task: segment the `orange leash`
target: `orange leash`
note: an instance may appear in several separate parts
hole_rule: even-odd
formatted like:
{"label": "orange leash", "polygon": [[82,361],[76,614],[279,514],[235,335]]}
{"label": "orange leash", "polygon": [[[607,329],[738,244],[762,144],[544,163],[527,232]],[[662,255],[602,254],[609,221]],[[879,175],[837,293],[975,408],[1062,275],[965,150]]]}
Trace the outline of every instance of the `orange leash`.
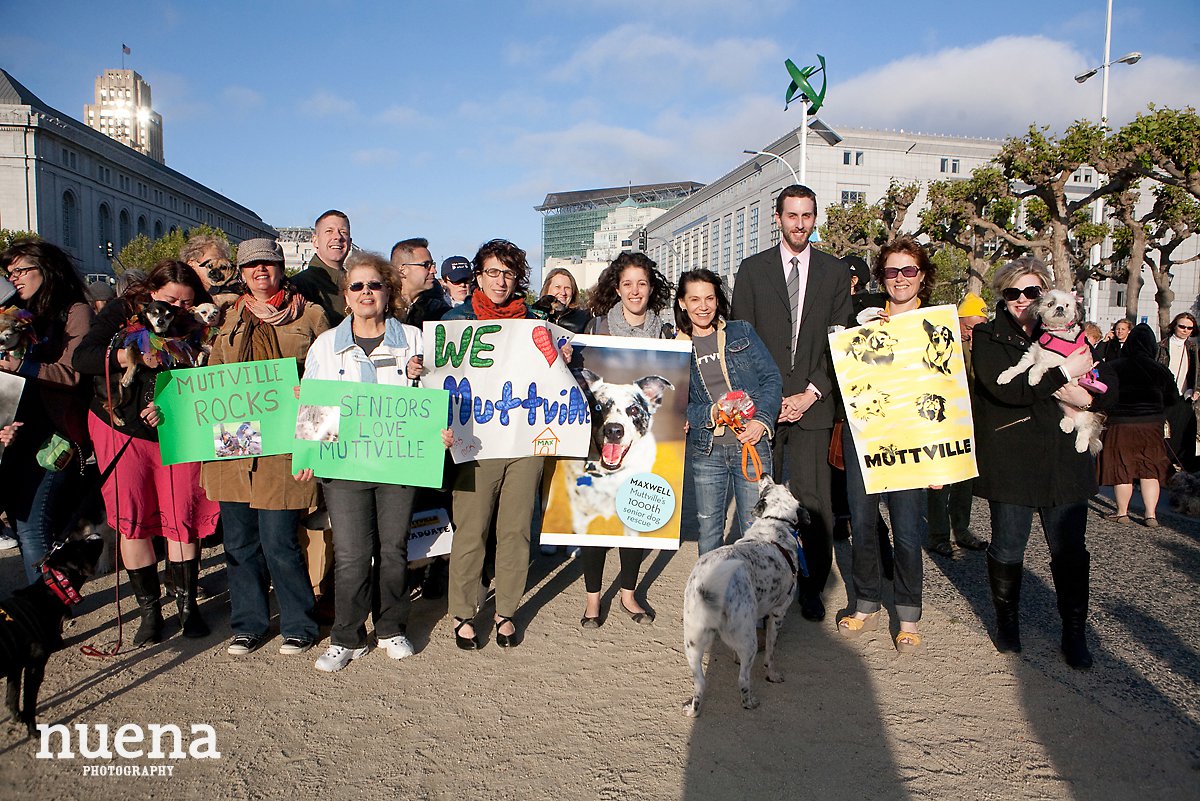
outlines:
{"label": "orange leash", "polygon": [[[756,482],[760,480],[763,473],[761,459],[757,453],[756,446],[748,442],[742,444],[742,462],[741,467],[744,477],[749,481]],[[717,424],[726,426],[736,433],[741,433],[745,428],[745,423],[740,415],[732,416],[723,409],[718,409]],[[752,464],[755,475],[751,476],[748,469]]]}

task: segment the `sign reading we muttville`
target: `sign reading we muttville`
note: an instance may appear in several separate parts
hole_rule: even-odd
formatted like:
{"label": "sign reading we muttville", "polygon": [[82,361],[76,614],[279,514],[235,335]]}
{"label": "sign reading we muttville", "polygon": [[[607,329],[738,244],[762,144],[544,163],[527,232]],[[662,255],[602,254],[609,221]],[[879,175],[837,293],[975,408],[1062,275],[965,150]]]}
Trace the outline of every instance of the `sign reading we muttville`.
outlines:
{"label": "sign reading we muttville", "polygon": [[540,320],[434,321],[424,323],[424,363],[430,372],[421,382],[428,387],[449,390],[449,427],[454,435],[450,453],[456,464],[481,459],[533,456],[585,456],[589,450],[590,418],[589,401],[561,357],[560,348],[573,335],[567,330]]}
{"label": "sign reading we muttville", "polygon": [[978,475],[974,452],[973,420],[955,307],[938,305],[896,315],[887,322],[876,321],[836,333],[829,337],[834,366],[846,409],[846,417],[862,469],[866,491],[871,494],[955,483]]}
{"label": "sign reading we muttville", "polygon": [[155,401],[161,411],[163,422],[158,429],[160,450],[164,465],[207,460],[244,458],[292,452],[297,405],[294,389],[299,383],[296,359],[276,359],[161,372],[156,378]]}

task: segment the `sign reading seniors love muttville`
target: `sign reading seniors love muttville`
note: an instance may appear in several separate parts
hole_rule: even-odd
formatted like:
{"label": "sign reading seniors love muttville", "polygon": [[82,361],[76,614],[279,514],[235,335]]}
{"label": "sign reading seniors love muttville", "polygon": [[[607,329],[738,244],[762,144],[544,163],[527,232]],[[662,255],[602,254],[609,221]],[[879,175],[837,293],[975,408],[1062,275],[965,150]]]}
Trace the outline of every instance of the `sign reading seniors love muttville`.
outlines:
{"label": "sign reading seniors love muttville", "polygon": [[866,488],[868,494],[949,484],[978,476],[976,469],[972,414],[955,307],[939,306],[919,309],[891,317],[887,322],[873,322],[829,335],[833,361]]}
{"label": "sign reading seniors love muttville", "polygon": [[429,371],[422,383],[449,391],[449,427],[454,435],[450,452],[456,464],[481,459],[533,456],[585,456],[588,450],[591,417],[587,398],[561,357],[560,348],[573,337],[567,330],[540,320],[476,320],[425,322],[424,327],[424,365]]}
{"label": "sign reading seniors love muttville", "polygon": [[305,380],[301,382],[300,404],[295,422],[295,447],[292,463],[294,471],[309,468],[319,477],[427,487],[441,486],[445,449],[440,435],[446,420],[449,392],[439,390],[344,381]]}
{"label": "sign reading seniors love muttville", "polygon": [[299,383],[296,359],[278,359],[161,372],[156,378],[155,402],[160,408],[164,423],[157,429],[163,465],[210,460],[243,458],[288,453],[292,452],[297,403],[294,389]]}

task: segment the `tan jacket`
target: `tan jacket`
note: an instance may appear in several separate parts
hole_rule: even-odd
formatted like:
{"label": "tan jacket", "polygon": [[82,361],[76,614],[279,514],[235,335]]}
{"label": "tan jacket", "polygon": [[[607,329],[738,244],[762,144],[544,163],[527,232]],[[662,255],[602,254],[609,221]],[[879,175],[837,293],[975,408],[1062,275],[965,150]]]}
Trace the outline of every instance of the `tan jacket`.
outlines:
{"label": "tan jacket", "polygon": [[[269,510],[308,509],[316,503],[316,482],[299,482],[293,479],[290,454],[207,462],[202,465],[201,484],[212,501],[249,503],[252,508]],[[296,357],[301,374],[308,349],[317,337],[329,327],[324,312],[316,304],[307,304],[301,316],[295,321],[275,328],[282,354]],[[239,315],[231,310],[214,344],[209,363],[213,365],[231,363],[240,349],[247,328]]]}

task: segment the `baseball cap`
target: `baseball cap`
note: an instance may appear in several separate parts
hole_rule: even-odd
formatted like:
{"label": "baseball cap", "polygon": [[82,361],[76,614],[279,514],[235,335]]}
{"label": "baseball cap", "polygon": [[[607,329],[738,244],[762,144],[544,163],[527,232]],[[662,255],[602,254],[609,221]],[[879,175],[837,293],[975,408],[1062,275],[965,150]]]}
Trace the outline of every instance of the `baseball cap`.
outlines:
{"label": "baseball cap", "polygon": [[461,283],[470,279],[472,275],[472,270],[470,261],[462,256],[452,256],[447,258],[442,262],[441,269],[441,275],[442,279],[451,281],[453,283]]}

